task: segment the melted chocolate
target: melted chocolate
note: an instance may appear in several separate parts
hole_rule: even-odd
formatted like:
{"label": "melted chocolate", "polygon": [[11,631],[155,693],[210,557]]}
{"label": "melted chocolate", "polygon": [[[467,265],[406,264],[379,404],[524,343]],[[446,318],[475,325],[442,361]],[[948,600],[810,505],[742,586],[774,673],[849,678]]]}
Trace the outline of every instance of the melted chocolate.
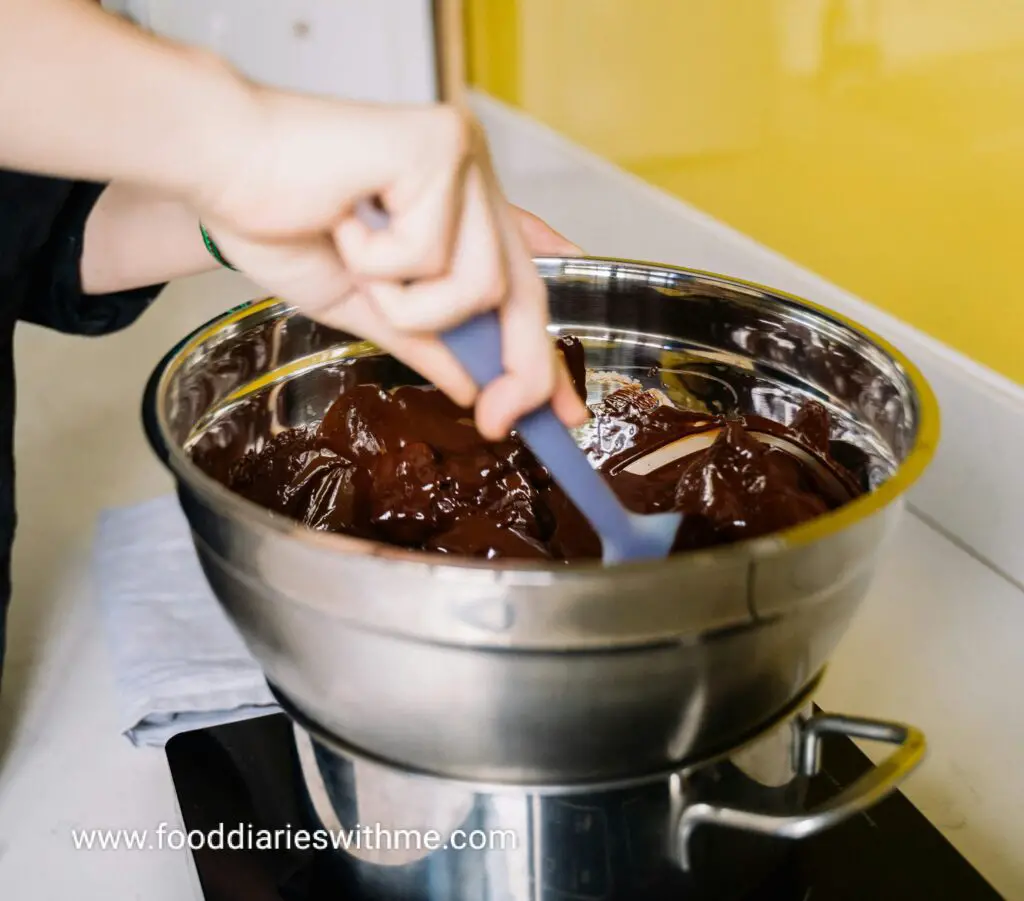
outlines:
{"label": "melted chocolate", "polygon": [[[285,432],[235,461],[221,479],[233,490],[256,503],[314,529],[344,533],[416,549],[469,557],[571,560],[601,557],[600,542],[588,523],[516,436],[497,444],[485,442],[475,429],[471,411],[461,409],[435,388],[406,386],[389,392],[374,384],[346,385],[317,428]],[[834,455],[839,446],[830,440],[830,416],[820,404],[809,402],[788,426],[759,417],[728,418],[668,407],[655,393],[628,385],[591,406],[592,419],[581,431],[581,446],[624,503],[636,512],[682,511],[685,517],[674,547],[678,551],[710,546],[764,535],[819,516],[866,490],[863,477],[853,478]],[[631,462],[678,438],[716,428],[714,443],[642,477],[627,471]],[[793,441],[839,473],[849,488],[841,497],[803,459],[758,440],[751,431],[767,432]],[[580,398],[587,397],[583,344],[573,337],[557,342]]]}

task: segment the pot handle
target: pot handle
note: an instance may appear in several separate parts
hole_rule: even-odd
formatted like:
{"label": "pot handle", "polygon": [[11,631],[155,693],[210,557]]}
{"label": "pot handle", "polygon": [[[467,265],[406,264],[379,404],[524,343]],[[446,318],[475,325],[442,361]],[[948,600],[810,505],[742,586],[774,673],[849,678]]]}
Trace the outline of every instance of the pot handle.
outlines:
{"label": "pot handle", "polygon": [[800,776],[811,777],[820,769],[820,748],[822,735],[831,734],[898,745],[892,754],[832,798],[815,809],[793,815],[778,815],[718,806],[711,803],[696,803],[685,808],[680,815],[677,827],[677,850],[679,862],[684,870],[690,869],[689,845],[694,829],[701,824],[712,824],[775,837],[800,839],[822,832],[871,807],[889,795],[918,765],[924,757],[926,744],[923,734],[918,729],[905,724],[828,714],[818,714],[808,719],[803,726],[797,748],[796,770]]}

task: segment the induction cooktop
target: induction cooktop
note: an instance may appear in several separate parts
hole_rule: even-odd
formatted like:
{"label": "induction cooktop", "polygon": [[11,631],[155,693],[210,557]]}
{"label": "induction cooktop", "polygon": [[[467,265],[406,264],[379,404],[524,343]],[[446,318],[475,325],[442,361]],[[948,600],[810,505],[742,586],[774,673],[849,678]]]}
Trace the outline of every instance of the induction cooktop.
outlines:
{"label": "induction cooktop", "polygon": [[[998,901],[1001,897],[902,794],[896,793],[869,810],[820,835],[799,841],[774,840],[785,846],[781,864],[740,895],[723,893],[721,901],[853,901]],[[317,829],[300,787],[302,783],[291,723],[282,713],[184,733],[172,738],[166,750],[185,830],[202,832],[242,825],[258,831]],[[346,875],[344,863],[336,849],[278,848],[201,848],[192,851],[200,901],[363,901]],[[863,774],[873,764],[848,738],[835,736],[825,739],[821,772],[811,782],[808,804],[828,797]],[[725,849],[731,866],[744,867],[742,842]],[[690,893],[681,889],[664,896],[686,901]],[[541,892],[545,901],[562,901],[562,895]],[[700,899],[720,897],[713,892],[699,894]],[[580,897],[563,901],[591,901]]]}

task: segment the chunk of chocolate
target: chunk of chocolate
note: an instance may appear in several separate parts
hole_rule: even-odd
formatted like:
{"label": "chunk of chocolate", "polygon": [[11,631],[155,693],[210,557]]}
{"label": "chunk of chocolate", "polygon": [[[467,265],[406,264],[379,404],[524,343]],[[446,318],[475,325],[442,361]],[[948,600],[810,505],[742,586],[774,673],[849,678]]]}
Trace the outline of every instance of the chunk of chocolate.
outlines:
{"label": "chunk of chocolate", "polygon": [[686,461],[676,488],[674,508],[696,513],[703,517],[724,540],[733,541],[767,534],[787,528],[827,512],[828,506],[824,499],[814,493],[814,487],[803,474],[804,466],[795,456],[764,444],[745,430],[738,419],[727,422],[712,446],[695,454]]}

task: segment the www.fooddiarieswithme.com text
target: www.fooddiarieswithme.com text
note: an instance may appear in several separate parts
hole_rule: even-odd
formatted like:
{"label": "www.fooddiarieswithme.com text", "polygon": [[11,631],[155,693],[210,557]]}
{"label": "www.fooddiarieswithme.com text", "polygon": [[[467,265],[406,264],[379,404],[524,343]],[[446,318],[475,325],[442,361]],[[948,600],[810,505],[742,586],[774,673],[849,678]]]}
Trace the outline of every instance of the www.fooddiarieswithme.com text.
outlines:
{"label": "www.fooddiarieswithme.com text", "polygon": [[517,846],[517,836],[513,830],[455,830],[446,834],[436,830],[398,829],[377,825],[338,830],[263,829],[244,824],[231,826],[221,825],[209,830],[187,830],[162,822],[155,830],[97,829],[75,829],[71,831],[74,847],[78,850],[110,851],[127,850],[276,850],[415,851],[456,850],[514,850]]}

